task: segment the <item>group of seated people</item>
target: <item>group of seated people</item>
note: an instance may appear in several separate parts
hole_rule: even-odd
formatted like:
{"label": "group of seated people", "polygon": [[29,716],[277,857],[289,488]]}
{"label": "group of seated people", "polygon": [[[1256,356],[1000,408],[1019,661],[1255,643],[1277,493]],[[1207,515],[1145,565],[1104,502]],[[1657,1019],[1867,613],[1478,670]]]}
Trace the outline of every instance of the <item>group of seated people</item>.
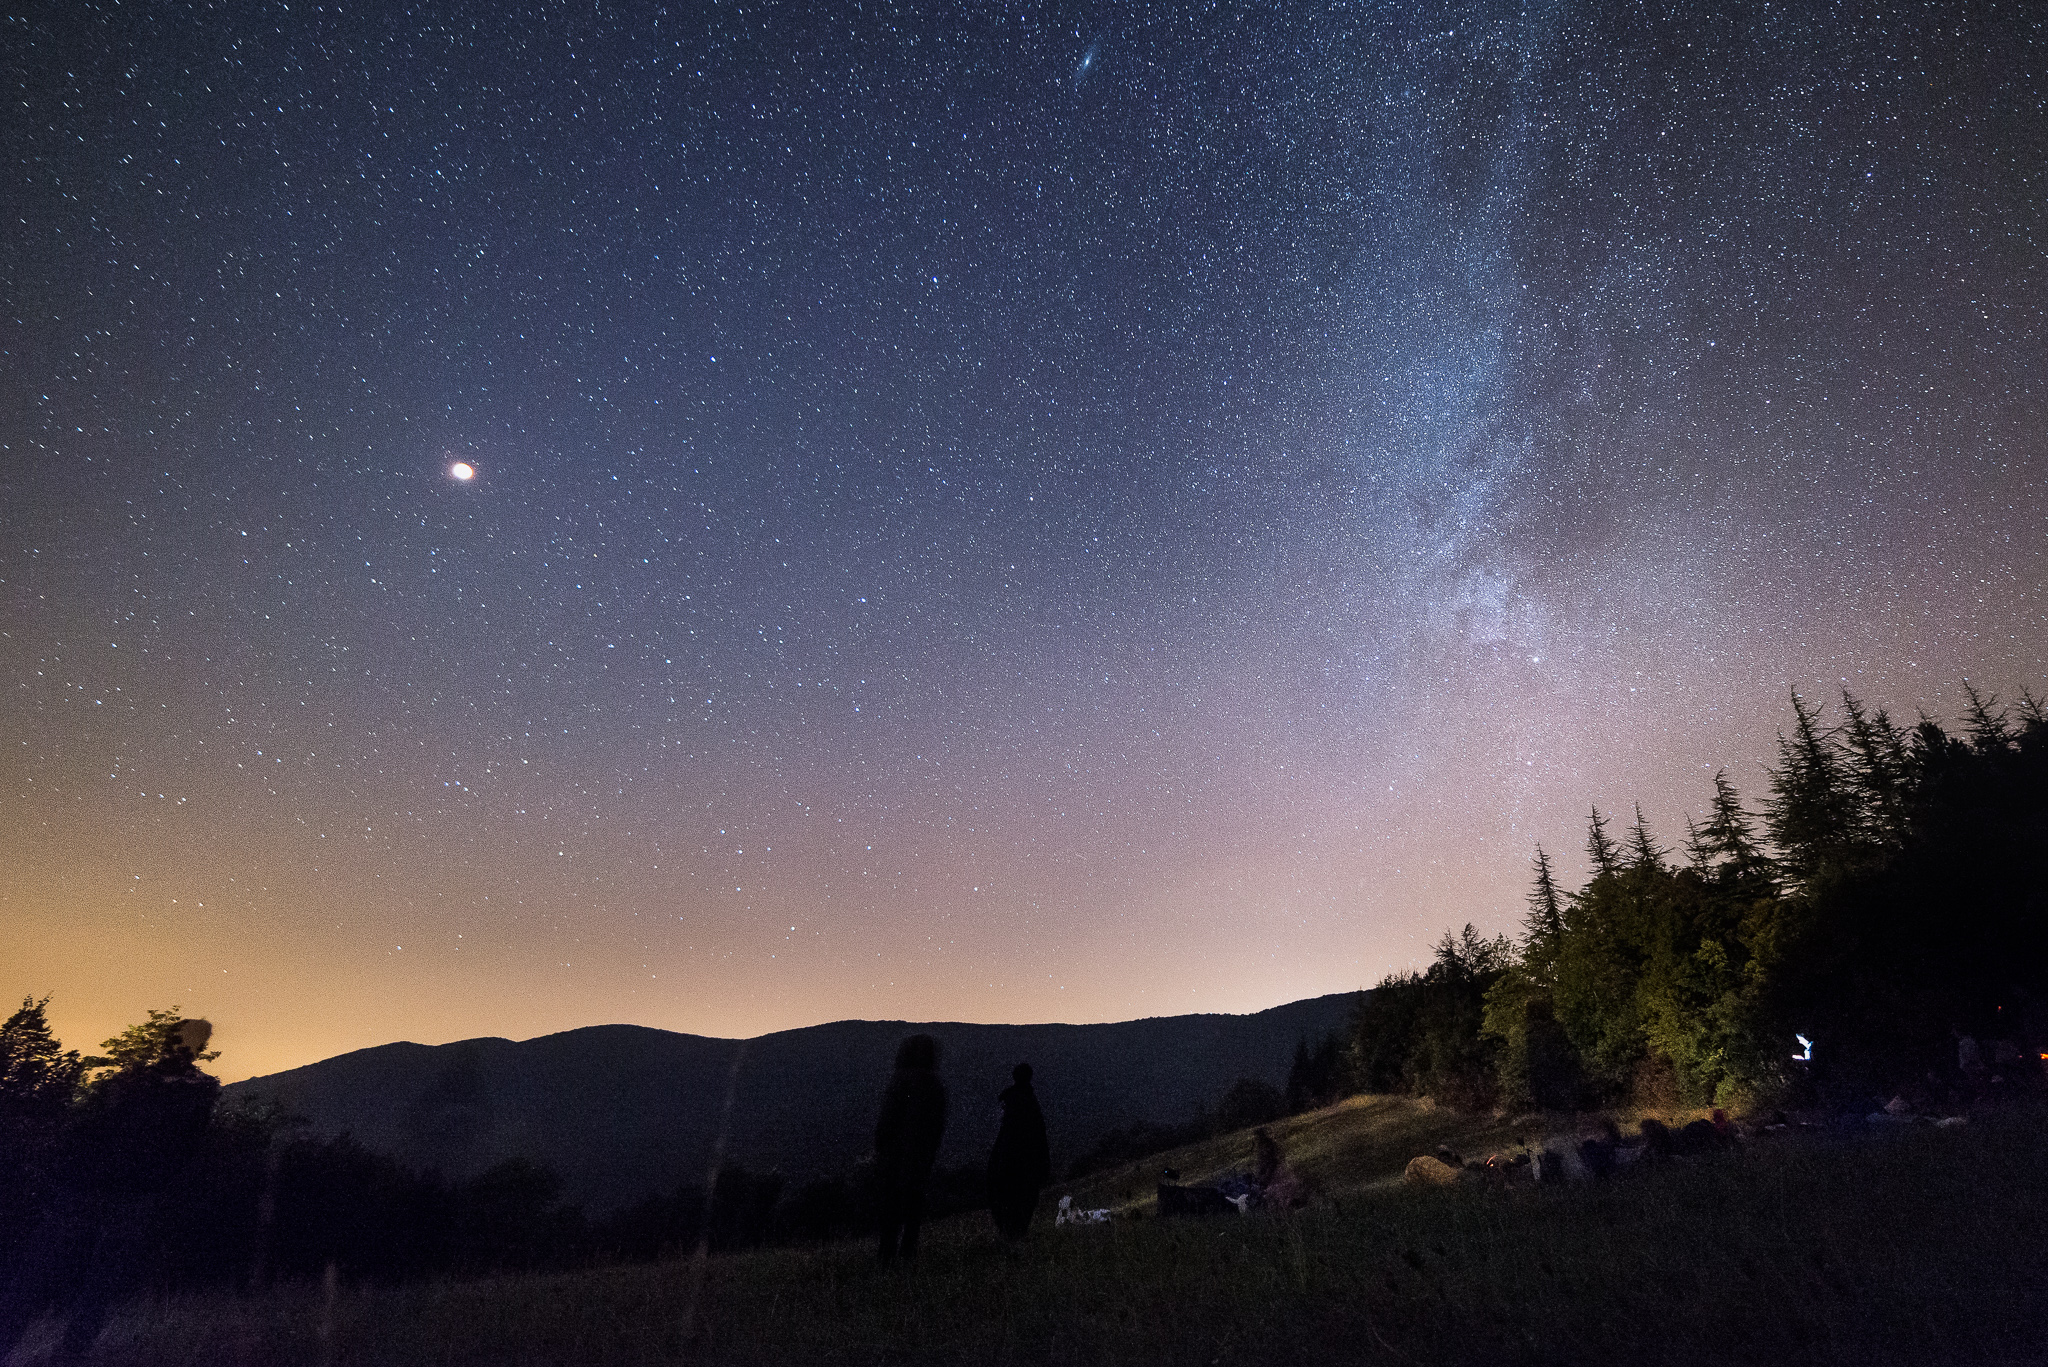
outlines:
{"label": "group of seated people", "polygon": [[1165,1169],[1157,1191],[1160,1215],[1219,1213],[1229,1207],[1243,1215],[1253,1209],[1295,1209],[1307,1203],[1307,1189],[1286,1161],[1278,1145],[1264,1126],[1255,1131],[1253,1161],[1250,1171],[1235,1171],[1206,1186],[1179,1185],[1177,1170]]}

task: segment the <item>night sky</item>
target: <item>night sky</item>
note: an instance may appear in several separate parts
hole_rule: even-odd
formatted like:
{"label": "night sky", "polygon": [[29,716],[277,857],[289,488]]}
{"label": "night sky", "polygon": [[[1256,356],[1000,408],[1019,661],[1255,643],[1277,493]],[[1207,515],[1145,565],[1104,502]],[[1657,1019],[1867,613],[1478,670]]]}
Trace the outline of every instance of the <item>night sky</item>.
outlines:
{"label": "night sky", "polygon": [[1268,1006],[1418,966],[1447,925],[1513,930],[1539,840],[1577,881],[1590,803],[1677,842],[1723,766],[1755,804],[1792,687],[1954,719],[1964,678],[2006,699],[2048,681],[2048,48],[2035,7],[1055,6],[63,3],[5,17],[0,369],[0,991],[45,994],[65,1042],[87,1048],[153,1006],[210,1016],[230,1079],[398,1038],[517,1037],[616,1020],[732,1037],[844,1017],[1079,1022]]}

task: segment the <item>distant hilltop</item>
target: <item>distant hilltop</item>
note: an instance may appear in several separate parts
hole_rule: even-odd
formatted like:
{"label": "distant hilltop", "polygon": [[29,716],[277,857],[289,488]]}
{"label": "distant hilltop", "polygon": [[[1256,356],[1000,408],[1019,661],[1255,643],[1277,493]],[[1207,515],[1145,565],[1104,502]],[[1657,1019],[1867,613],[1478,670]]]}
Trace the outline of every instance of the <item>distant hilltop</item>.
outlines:
{"label": "distant hilltop", "polygon": [[728,1135],[727,1159],[755,1171],[777,1170],[794,1182],[845,1171],[868,1153],[879,1096],[899,1040],[921,1030],[941,1040],[952,1109],[940,1163],[976,1163],[986,1154],[1000,1116],[996,1098],[1015,1062],[1032,1062],[1059,1168],[1113,1129],[1137,1123],[1180,1124],[1243,1077],[1283,1085],[1297,1041],[1315,1042],[1344,1025],[1358,994],[1339,992],[1244,1015],[1200,1014],[1091,1025],[1016,1025],[843,1021],[733,1042],[624,1024],[590,1027],[523,1041],[483,1038],[436,1046],[394,1042],[232,1085],[225,1090],[236,1102],[268,1097],[327,1137],[347,1133],[366,1147],[460,1181],[511,1157],[529,1158],[562,1176],[564,1198],[596,1214],[704,1177],[737,1051],[741,1052]]}

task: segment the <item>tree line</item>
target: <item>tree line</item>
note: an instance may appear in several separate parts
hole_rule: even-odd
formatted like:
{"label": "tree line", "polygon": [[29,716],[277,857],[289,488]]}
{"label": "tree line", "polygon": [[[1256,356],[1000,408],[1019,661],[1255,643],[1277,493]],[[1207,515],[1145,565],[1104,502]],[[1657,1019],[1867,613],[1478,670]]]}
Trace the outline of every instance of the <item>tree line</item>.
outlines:
{"label": "tree line", "polygon": [[[207,1072],[209,1026],[170,1010],[154,1011],[89,1058],[64,1048],[49,1028],[46,999],[28,999],[0,1025],[0,1358],[36,1318],[52,1311],[69,1320],[73,1351],[83,1353],[109,1305],[138,1293],[202,1287],[246,1287],[326,1275],[383,1282],[656,1260],[704,1246],[714,1251],[872,1235],[879,1223],[877,1192],[866,1166],[799,1184],[728,1161],[708,1184],[692,1181],[594,1218],[564,1200],[556,1173],[519,1157],[462,1180],[418,1169],[345,1136],[320,1136],[267,1100],[222,1105],[220,1083]],[[1267,1120],[1287,1111],[1287,1098],[1269,1083],[1242,1078],[1194,1120],[1202,1136]],[[935,1171],[926,1190],[926,1212],[936,1218],[986,1206],[984,1165],[976,1163]],[[1150,1153],[1161,1132],[1178,1144],[1180,1128],[1139,1126],[1109,1138],[1076,1166],[1084,1170],[1123,1149]]]}
{"label": "tree line", "polygon": [[1462,1107],[1581,1109],[1615,1104],[1843,1107],[1902,1088],[1938,1101],[1971,1080],[1957,1077],[1958,1044],[1966,1035],[2003,1086],[2038,1088],[2048,1043],[2048,716],[2030,692],[2009,710],[1965,684],[1968,707],[1960,735],[1923,716],[1909,728],[1844,691],[1832,713],[1795,693],[1764,797],[1752,810],[1724,772],[1715,775],[1705,820],[1689,823],[1681,849],[1663,848],[1638,810],[1624,832],[1596,808],[1586,831],[1587,882],[1567,890],[1540,846],[1519,937],[1446,932],[1426,970],[1388,975],[1355,1009],[1347,1050],[1348,1088],[1422,1094]]}

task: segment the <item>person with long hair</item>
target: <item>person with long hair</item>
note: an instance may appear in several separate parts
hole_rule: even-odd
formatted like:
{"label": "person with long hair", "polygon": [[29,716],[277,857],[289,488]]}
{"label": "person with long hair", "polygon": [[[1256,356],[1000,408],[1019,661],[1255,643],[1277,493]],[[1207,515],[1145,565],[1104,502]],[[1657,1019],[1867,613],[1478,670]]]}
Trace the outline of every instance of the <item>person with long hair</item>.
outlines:
{"label": "person with long hair", "polygon": [[897,1052],[894,1070],[886,1088],[876,1130],[875,1146],[880,1218],[878,1258],[886,1265],[897,1257],[914,1258],[922,1219],[924,1190],[936,1159],[947,1118],[947,1091],[938,1076],[939,1045],[931,1035],[919,1034],[904,1038]]}

